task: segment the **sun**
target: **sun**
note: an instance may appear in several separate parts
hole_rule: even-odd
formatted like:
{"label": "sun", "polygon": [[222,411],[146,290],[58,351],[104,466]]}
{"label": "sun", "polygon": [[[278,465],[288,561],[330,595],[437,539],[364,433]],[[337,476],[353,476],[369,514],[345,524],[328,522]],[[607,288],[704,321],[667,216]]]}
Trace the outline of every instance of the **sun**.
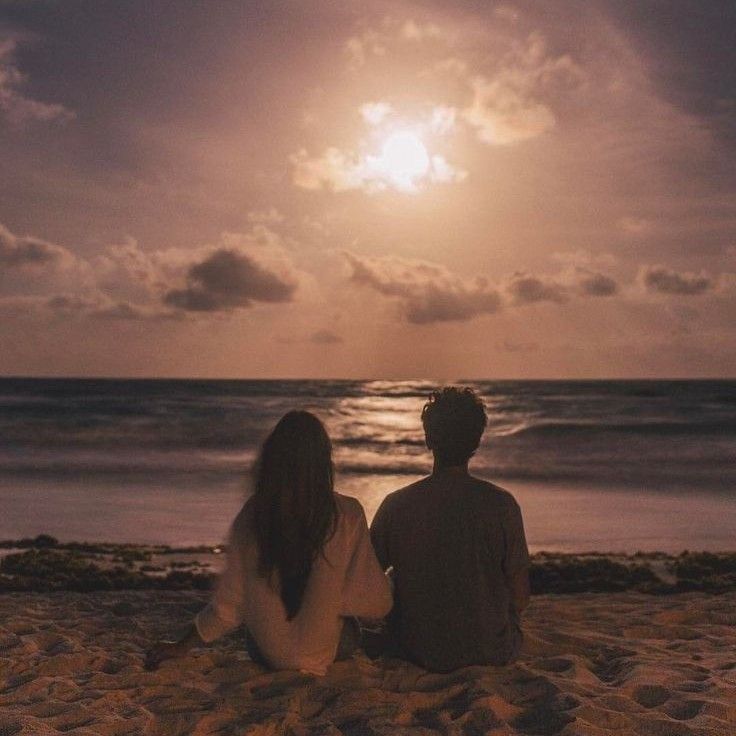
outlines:
{"label": "sun", "polygon": [[416,189],[417,182],[429,173],[431,164],[430,157],[424,144],[419,136],[411,131],[397,131],[388,136],[383,145],[380,156],[377,162],[385,175],[398,188],[410,191]]}

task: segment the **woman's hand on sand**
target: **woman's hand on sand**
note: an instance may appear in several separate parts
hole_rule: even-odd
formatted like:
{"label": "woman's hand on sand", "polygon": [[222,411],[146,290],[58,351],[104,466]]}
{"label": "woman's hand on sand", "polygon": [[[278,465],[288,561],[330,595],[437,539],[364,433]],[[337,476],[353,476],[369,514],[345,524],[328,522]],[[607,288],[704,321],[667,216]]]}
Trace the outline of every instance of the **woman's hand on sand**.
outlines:
{"label": "woman's hand on sand", "polygon": [[161,641],[154,645],[146,654],[144,666],[146,670],[156,670],[163,661],[181,656],[186,653],[186,649],[182,646],[182,642]]}
{"label": "woman's hand on sand", "polygon": [[177,641],[163,641],[156,644],[147,652],[144,665],[147,670],[155,670],[165,660],[184,656],[192,647],[204,645],[195,626],[191,624],[182,637]]}

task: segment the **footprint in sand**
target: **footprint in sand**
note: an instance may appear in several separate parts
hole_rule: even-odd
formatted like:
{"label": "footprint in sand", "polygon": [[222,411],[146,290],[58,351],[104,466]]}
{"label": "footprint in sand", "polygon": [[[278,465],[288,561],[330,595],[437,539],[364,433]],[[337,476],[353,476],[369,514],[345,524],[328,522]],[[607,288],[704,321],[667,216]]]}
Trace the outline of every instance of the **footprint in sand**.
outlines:
{"label": "footprint in sand", "polygon": [[50,656],[61,654],[65,654],[73,652],[75,648],[73,641],[65,636],[51,632],[41,632],[34,635],[32,639],[39,650]]}
{"label": "footprint in sand", "polygon": [[573,662],[569,659],[562,657],[556,657],[552,658],[546,659],[534,663],[534,667],[546,672],[557,673],[561,673],[566,671],[573,667]]}
{"label": "footprint in sand", "polygon": [[23,728],[22,724],[16,721],[7,721],[1,718],[0,719],[0,736],[14,736],[20,732]]}
{"label": "footprint in sand", "polygon": [[691,719],[698,715],[705,705],[705,701],[697,700],[689,700],[685,701],[675,701],[667,704],[663,710],[668,715],[672,718],[682,721]]}
{"label": "footprint in sand", "polygon": [[642,685],[636,688],[633,693],[633,699],[642,706],[646,708],[655,708],[665,703],[671,696],[671,691],[660,685],[653,684],[651,685]]}

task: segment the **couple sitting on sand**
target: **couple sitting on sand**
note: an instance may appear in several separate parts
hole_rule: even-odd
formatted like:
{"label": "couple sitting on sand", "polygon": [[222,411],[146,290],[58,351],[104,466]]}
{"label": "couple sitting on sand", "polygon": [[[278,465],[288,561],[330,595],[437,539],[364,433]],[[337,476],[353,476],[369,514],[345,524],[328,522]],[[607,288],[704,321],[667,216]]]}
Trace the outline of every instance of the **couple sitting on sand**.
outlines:
{"label": "couple sitting on sand", "polygon": [[281,419],[263,445],[255,470],[255,489],[231,527],[226,566],[208,606],[200,612],[182,640],[157,644],[148,654],[148,667],[214,640],[243,623],[247,626],[247,646],[252,659],[274,669],[295,669],[323,675],[331,662],[349,657],[361,643],[361,622],[386,618],[384,631],[362,629],[364,647],[405,658],[427,669],[442,672],[477,664],[506,665],[518,656],[521,644],[520,614],[529,601],[528,554],[519,506],[508,492],[468,474],[468,462],[478,446],[487,421],[482,401],[470,389],[446,388],[431,395],[422,412],[427,447],[434,453],[433,474],[385,497],[369,531],[363,509],[357,500],[334,492],[330,440],[321,421],[306,411],[291,411]]}

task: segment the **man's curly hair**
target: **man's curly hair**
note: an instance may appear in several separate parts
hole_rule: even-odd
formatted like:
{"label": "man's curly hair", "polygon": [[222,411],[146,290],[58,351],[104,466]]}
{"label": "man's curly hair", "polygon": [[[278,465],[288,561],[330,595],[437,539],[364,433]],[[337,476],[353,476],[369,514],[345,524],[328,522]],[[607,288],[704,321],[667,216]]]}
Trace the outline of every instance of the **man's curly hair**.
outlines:
{"label": "man's curly hair", "polygon": [[432,450],[436,458],[445,465],[461,465],[467,462],[477,449],[487,422],[486,412],[482,401],[470,387],[446,387],[441,390],[432,392],[422,411],[422,418],[427,446]]}

